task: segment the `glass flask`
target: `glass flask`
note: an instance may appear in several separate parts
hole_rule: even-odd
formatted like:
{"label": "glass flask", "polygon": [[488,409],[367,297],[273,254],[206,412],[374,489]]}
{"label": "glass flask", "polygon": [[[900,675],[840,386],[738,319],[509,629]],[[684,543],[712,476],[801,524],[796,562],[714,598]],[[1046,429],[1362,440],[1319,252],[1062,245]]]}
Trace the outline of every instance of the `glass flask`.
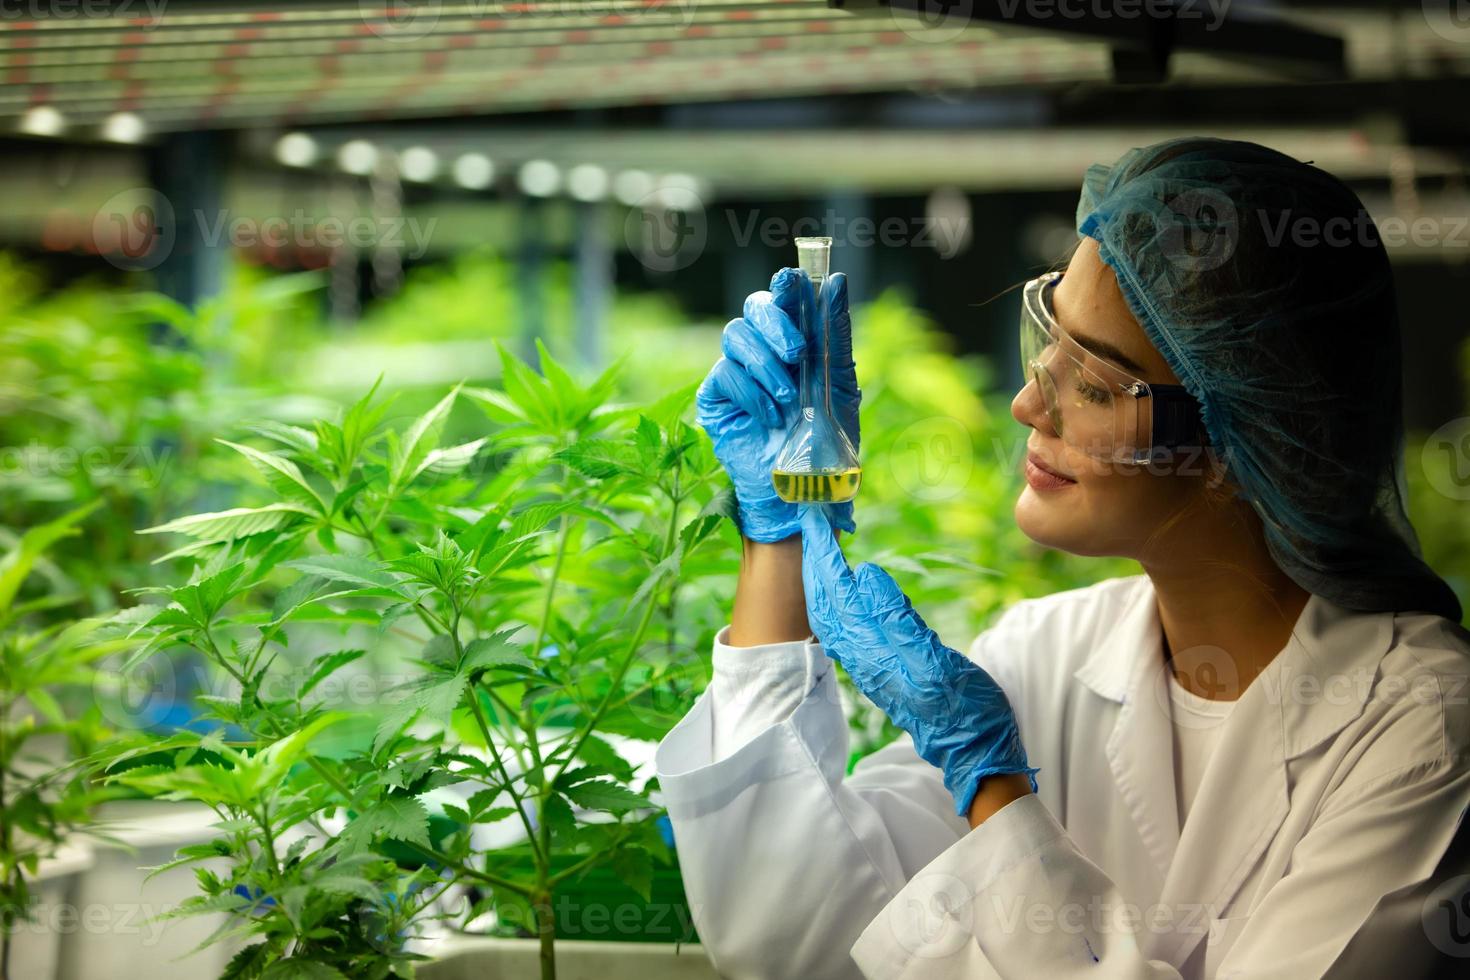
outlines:
{"label": "glass flask", "polygon": [[772,469],[772,482],[779,497],[790,503],[842,503],[856,497],[862,475],[857,453],[839,422],[832,416],[830,380],[830,340],[828,326],[831,237],[800,237],[795,239],[798,255],[799,328],[807,343],[799,367],[800,410]]}

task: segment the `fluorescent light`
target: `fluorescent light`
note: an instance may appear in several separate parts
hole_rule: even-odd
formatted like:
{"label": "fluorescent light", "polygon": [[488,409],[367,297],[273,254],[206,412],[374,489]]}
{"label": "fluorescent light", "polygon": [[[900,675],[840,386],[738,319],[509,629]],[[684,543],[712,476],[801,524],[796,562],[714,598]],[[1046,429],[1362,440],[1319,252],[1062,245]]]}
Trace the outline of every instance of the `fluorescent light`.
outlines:
{"label": "fluorescent light", "polygon": [[131,112],[117,112],[108,116],[104,121],[101,129],[103,138],[111,142],[124,143],[140,143],[146,134],[146,125],[141,117]]}
{"label": "fluorescent light", "polygon": [[571,169],[568,175],[568,192],[576,200],[587,202],[594,202],[604,199],[608,192],[610,181],[607,171],[602,167],[592,164],[582,164]]}
{"label": "fluorescent light", "polygon": [[432,150],[422,146],[413,146],[403,151],[399,159],[400,172],[404,180],[422,183],[432,181],[437,174],[439,167],[438,157]]}
{"label": "fluorescent light", "polygon": [[342,144],[337,153],[337,164],[346,172],[360,176],[367,176],[375,170],[378,160],[378,152],[375,146],[367,140],[355,139]]}
{"label": "fluorescent light", "polygon": [[284,165],[294,167],[308,167],[316,161],[319,151],[316,141],[309,135],[299,132],[283,134],[276,142],[274,151],[276,160]]}
{"label": "fluorescent light", "polygon": [[658,200],[665,208],[689,212],[702,209],[701,181],[691,175],[680,173],[671,173],[664,176],[657,181]]}
{"label": "fluorescent light", "polygon": [[557,166],[550,161],[539,159],[528,161],[521,166],[518,175],[518,186],[526,195],[538,197],[547,197],[556,193],[561,183],[561,175]]}
{"label": "fluorescent light", "polygon": [[21,119],[19,125],[21,131],[31,135],[53,137],[60,135],[66,128],[66,120],[61,112],[51,106],[41,105],[28,109]]}
{"label": "fluorescent light", "polygon": [[655,181],[651,175],[641,170],[626,170],[613,177],[612,186],[613,193],[617,200],[628,206],[638,206],[655,189]]}
{"label": "fluorescent light", "polygon": [[493,162],[485,155],[478,153],[466,153],[456,159],[452,168],[452,175],[455,182],[461,186],[473,190],[483,190],[491,185],[494,174]]}

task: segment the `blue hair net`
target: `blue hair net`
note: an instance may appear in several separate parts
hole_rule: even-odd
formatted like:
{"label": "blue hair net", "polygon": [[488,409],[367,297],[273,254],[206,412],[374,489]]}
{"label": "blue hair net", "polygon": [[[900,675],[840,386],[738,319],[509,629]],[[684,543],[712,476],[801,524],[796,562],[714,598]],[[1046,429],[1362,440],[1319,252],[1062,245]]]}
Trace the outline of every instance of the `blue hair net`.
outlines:
{"label": "blue hair net", "polygon": [[1098,240],[1101,260],[1114,270],[1124,298],[1150,340],[1201,407],[1203,423],[1230,479],[1262,519],[1269,552],[1281,569],[1302,588],[1359,611],[1422,610],[1461,620],[1461,605],[1450,587],[1426,565],[1404,508],[1401,352],[1394,286],[1385,247],[1357,195],[1327,172],[1255,143],[1209,138],[1183,138],[1132,149],[1111,166],[1095,165],[1087,170],[1077,213],[1078,233]]}

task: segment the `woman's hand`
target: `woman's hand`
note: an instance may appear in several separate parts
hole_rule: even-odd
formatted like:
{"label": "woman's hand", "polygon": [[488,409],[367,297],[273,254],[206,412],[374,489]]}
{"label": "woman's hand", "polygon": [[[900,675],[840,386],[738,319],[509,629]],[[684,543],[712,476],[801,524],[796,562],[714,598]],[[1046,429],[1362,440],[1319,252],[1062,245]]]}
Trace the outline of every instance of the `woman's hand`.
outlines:
{"label": "woman's hand", "polygon": [[945,785],[956,798],[957,814],[968,815],[982,780],[1003,773],[1024,773],[1035,791],[1034,768],[1029,766],[1008,698],[989,674],[960,653],[942,644],[892,578],[877,565],[862,562],[855,571],[849,568],[830,525],[820,508],[801,506],[803,580],[809,622],[828,655],[840,662],[860,690],[913,738],[918,755],[943,771]]}
{"label": "woman's hand", "polygon": [[[782,500],[775,492],[770,471],[800,410],[799,362],[806,346],[797,320],[801,277],[795,269],[783,268],[772,279],[770,291],[755,292],[746,299],[742,317],[731,320],[724,329],[721,357],[708,374],[696,395],[696,420],[711,437],[717,457],[731,477],[737,500],[737,522],[743,535],[754,542],[776,542],[800,533],[797,506]],[[861,393],[856,381],[845,275],[837,272],[829,281],[830,378],[833,413],[855,446],[859,445],[858,415]],[[826,505],[834,525],[850,532],[855,530],[852,503]]]}

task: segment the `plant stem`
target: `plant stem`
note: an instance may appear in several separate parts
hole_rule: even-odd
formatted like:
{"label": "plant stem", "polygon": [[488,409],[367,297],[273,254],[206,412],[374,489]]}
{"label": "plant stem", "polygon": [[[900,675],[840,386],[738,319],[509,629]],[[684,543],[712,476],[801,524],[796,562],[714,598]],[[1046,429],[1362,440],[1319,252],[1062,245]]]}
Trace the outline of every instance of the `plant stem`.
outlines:
{"label": "plant stem", "polygon": [[[538,658],[548,629],[555,593],[564,561],[572,521],[569,515],[562,514],[562,524],[559,530],[559,541],[553,567],[547,583],[545,597],[536,635],[531,648],[532,656]],[[544,764],[540,751],[539,739],[537,733],[537,719],[532,717],[529,709],[523,709],[520,715],[520,721],[535,768],[544,775]],[[544,779],[538,796],[543,805],[552,784]]]}
{"label": "plant stem", "polygon": [[517,791],[496,747],[478,697],[479,692],[477,687],[472,687],[469,699],[474,716],[483,738],[495,764],[505,781],[507,789],[515,803],[515,808],[522,822],[538,863],[543,860],[537,840],[525,808],[524,800]]}
{"label": "plant stem", "polygon": [[[468,693],[471,708],[487,749],[500,773],[512,798],[532,848],[534,860],[539,864],[546,860],[539,847],[521,796],[517,791],[497,748],[479,699],[479,687],[472,684]],[[455,650],[457,663],[462,663],[465,656],[465,651],[459,636],[461,606],[451,597],[453,608],[453,626],[449,634]]]}
{"label": "plant stem", "polygon": [[540,948],[539,953],[542,980],[555,980],[556,968],[554,947],[555,931],[555,920],[550,889],[537,894],[532,900],[532,906],[536,913]]}
{"label": "plant stem", "polygon": [[262,801],[258,818],[264,839],[264,849],[268,865],[272,873],[277,879],[281,879],[282,874],[275,846],[275,839],[271,829],[268,805]]}
{"label": "plant stem", "polygon": [[552,570],[548,582],[541,616],[532,649],[532,656],[540,657],[541,646],[547,631],[555,592],[566,552],[572,520],[568,514],[562,514],[562,525],[559,531],[559,542]]}
{"label": "plant stem", "polygon": [[[614,673],[608,690],[594,711],[579,729],[558,774],[558,778],[573,764],[582,746],[610,707],[618,694],[623,680],[631,666],[658,605],[658,588],[651,588],[641,619],[627,650]],[[664,549],[659,559],[660,563],[673,552],[676,533],[680,498],[678,494],[678,471],[676,463],[674,490]]]}

